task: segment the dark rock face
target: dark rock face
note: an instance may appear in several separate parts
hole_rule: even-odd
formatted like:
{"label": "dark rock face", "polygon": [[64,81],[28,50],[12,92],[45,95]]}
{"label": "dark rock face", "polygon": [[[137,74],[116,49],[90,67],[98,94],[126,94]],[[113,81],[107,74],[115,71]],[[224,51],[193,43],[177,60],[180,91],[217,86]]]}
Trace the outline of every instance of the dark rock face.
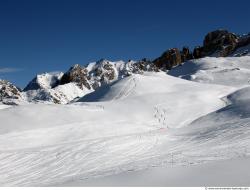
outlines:
{"label": "dark rock face", "polygon": [[[250,33],[246,35],[240,36],[238,36],[233,33],[229,32],[226,30],[214,30],[216,31],[209,32],[205,37],[203,42],[203,46],[198,46],[194,48],[193,52],[192,54],[188,47],[183,47],[182,51],[181,52],[176,48],[170,49],[165,52],[158,58],[153,61],[154,65],[159,69],[164,70],[169,70],[173,67],[178,65],[191,59],[197,59],[202,58],[206,56],[210,56],[225,57],[233,54],[237,49],[245,46],[250,45]],[[238,56],[248,55],[250,51],[246,50],[242,53],[237,53]]]}
{"label": "dark rock face", "polygon": [[97,61],[94,69],[92,70],[88,73],[89,75],[88,79],[90,80],[91,85],[93,89],[97,89],[98,88],[103,84],[108,84],[116,80],[117,76],[116,70],[112,64],[107,60],[103,59]]}
{"label": "dark rock face", "polygon": [[145,71],[151,71],[158,72],[159,70],[153,62],[148,59],[144,58],[143,59],[137,62],[133,65],[132,73],[141,74]]}
{"label": "dark rock face", "polygon": [[5,99],[20,99],[21,97],[21,90],[15,86],[11,83],[5,80],[0,80],[0,101],[3,101]]}
{"label": "dark rock face", "polygon": [[204,48],[199,46],[198,46],[194,48],[193,53],[193,58],[195,59],[202,58],[204,55]]}
{"label": "dark rock face", "polygon": [[106,84],[115,79],[115,71],[112,65],[109,61],[105,60],[100,60],[98,63],[99,67],[97,67],[97,69],[93,72],[95,73],[95,77],[99,78],[101,80],[98,82],[104,83]]}
{"label": "dark rock face", "polygon": [[103,68],[105,71],[103,74],[102,79],[104,80],[111,81],[115,79],[115,71],[110,63],[108,63],[104,65]]}
{"label": "dark rock face", "polygon": [[204,50],[206,56],[210,55],[216,52],[218,52],[218,55],[223,57],[226,56],[230,55],[235,49],[237,45],[238,39],[236,35],[227,31],[228,30],[217,30],[215,31],[209,32],[205,37],[203,44]]}
{"label": "dark rock face", "polygon": [[193,58],[193,57],[188,47],[183,47],[183,48],[181,52],[181,61],[184,62]]}
{"label": "dark rock face", "polygon": [[154,71],[158,71],[159,69],[164,70],[170,70],[171,68],[180,64],[191,59],[193,59],[193,56],[188,47],[183,47],[181,53],[178,48],[174,48],[170,49],[165,52],[158,58],[153,61],[153,63],[157,69],[152,70]]}
{"label": "dark rock face", "polygon": [[65,73],[64,74],[61,79],[60,84],[66,84],[71,82],[75,82],[82,90],[83,88],[84,87],[88,87],[86,88],[91,89],[91,87],[88,82],[88,72],[86,68],[80,66],[80,65],[77,64],[72,67]]}
{"label": "dark rock face", "polygon": [[158,58],[153,61],[154,64],[159,68],[165,70],[167,69],[168,70],[172,68],[173,66],[177,66],[178,64],[182,63],[182,60],[180,51],[176,48],[171,48],[173,49],[170,49],[165,52]]}

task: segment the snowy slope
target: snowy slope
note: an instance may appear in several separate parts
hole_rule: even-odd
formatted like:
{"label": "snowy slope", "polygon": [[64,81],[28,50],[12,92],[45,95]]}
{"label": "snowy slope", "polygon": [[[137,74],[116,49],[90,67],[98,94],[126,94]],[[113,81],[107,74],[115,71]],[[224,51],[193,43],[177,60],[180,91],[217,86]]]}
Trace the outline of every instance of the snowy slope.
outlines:
{"label": "snowy slope", "polygon": [[[223,98],[226,105],[227,106],[216,111],[198,118],[185,127],[177,130],[167,130],[171,134],[167,137],[172,140],[161,139],[162,145],[161,155],[164,155],[163,151],[167,148],[168,152],[159,160],[161,167],[151,162],[151,166],[158,168],[134,172],[128,171],[120,174],[94,179],[80,179],[63,183],[62,186],[69,186],[73,185],[78,186],[249,186],[249,173],[248,168],[250,157],[250,111],[249,107],[250,103],[250,86],[236,91]],[[212,163],[205,163],[212,161]]]}
{"label": "snowy slope", "polygon": [[237,56],[235,57],[242,56],[250,56],[250,43],[249,45],[242,47],[241,47],[237,49],[236,50],[236,51],[232,53],[232,56]]}
{"label": "snowy slope", "polygon": [[245,56],[241,57],[225,57],[227,58],[221,57],[217,58],[213,57],[208,57],[189,61],[185,63],[181,66],[174,68],[167,73],[170,75],[175,76],[180,78],[189,80],[197,82],[205,83],[218,84],[230,86],[234,86],[239,88],[243,86],[248,86],[250,83],[250,56]]}
{"label": "snowy slope", "polygon": [[[147,73],[143,75],[133,75],[113,84],[103,96],[93,95],[95,102],[80,102],[69,105],[25,105],[0,111],[0,120],[4,121],[0,131],[0,185],[48,185],[59,184],[78,179],[109,175],[131,170],[137,170],[155,166],[168,165],[171,161],[174,153],[176,165],[184,165],[190,161],[195,164],[212,160],[231,158],[238,155],[231,155],[227,156],[220,152],[211,155],[210,149],[206,152],[206,146],[196,147],[203,142],[193,140],[196,136],[190,135],[190,131],[184,134],[180,133],[188,124],[207,114],[215,111],[225,106],[225,102],[221,98],[232,92],[235,88],[217,85],[210,85],[195,83],[169,76],[164,73]],[[3,118],[12,118],[7,121]]]}
{"label": "snowy slope", "polygon": [[[248,82],[249,57],[235,57],[233,58],[205,58],[187,63],[170,71],[171,76],[163,72],[146,72],[142,74],[133,74],[124,78],[118,76],[118,80],[103,85],[95,91],[67,105],[27,104],[0,110],[0,186],[36,186],[59,185],[84,185],[87,178],[97,183],[94,178],[98,177],[111,176],[111,182],[118,173],[141,170],[147,176],[160,174],[143,171],[157,166],[160,171],[170,167],[177,177],[180,172],[191,172],[191,165],[198,165],[197,174],[200,169],[207,171],[209,167],[203,164],[213,161],[212,166],[221,167],[227,169],[230,163],[237,164],[239,157],[244,157],[249,161],[250,151],[250,109],[250,89]],[[70,86],[75,83],[68,83],[50,89],[50,94],[55,88],[57,92],[65,90],[63,94],[68,93],[68,89],[74,90],[76,86]],[[249,175],[233,175],[237,180],[231,185],[238,184],[241,178],[245,185]],[[233,160],[225,165],[216,162],[229,159]],[[95,71],[96,62],[87,68]],[[65,102],[74,97],[74,95],[68,94]],[[122,71],[122,63],[114,66]],[[214,185],[206,180],[205,185]],[[172,185],[167,181],[161,185]],[[194,175],[189,184],[196,180]],[[225,183],[215,183],[221,186]],[[183,78],[192,80],[190,81],[181,79]],[[166,177],[170,175],[163,173]],[[222,182],[226,180],[222,177]],[[187,167],[186,171],[183,166]]]}
{"label": "snowy slope", "polygon": [[10,105],[7,105],[0,103],[0,110],[3,109],[5,109],[11,107]]}
{"label": "snowy slope", "polygon": [[[248,167],[250,163],[250,159],[243,157],[237,159],[212,162],[204,164],[183,166],[169,166],[157,168],[153,167],[149,169],[140,171],[136,171],[132,172],[131,171],[125,172],[115,175],[97,178],[93,179],[79,180],[68,182],[59,185],[62,186],[66,186],[68,187],[74,186],[113,187],[145,187],[143,186],[152,187],[161,187],[165,186],[170,187],[194,187],[209,186],[216,187],[220,186],[225,187],[232,186],[245,187],[249,186],[250,173]],[[245,177],[238,177],[243,176]]]}

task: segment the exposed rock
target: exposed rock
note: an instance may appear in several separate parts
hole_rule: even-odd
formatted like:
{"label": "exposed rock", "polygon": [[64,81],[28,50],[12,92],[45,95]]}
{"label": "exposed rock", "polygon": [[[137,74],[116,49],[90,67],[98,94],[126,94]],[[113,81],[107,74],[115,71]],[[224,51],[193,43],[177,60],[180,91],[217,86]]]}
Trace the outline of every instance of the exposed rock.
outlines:
{"label": "exposed rock", "polygon": [[10,101],[13,100],[22,99],[21,90],[11,83],[5,80],[0,80],[0,101],[4,103],[9,102],[8,104],[16,104],[14,103],[10,103],[15,101]]}
{"label": "exposed rock", "polygon": [[60,81],[60,84],[66,84],[72,82],[76,83],[82,90],[83,88],[84,87],[91,89],[91,87],[89,83],[88,82],[88,70],[86,68],[79,66],[81,65],[76,64],[67,71],[62,77]]}
{"label": "exposed rock", "polygon": [[195,59],[202,58],[204,55],[204,48],[199,46],[198,46],[194,48],[193,53],[193,58]]}
{"label": "exposed rock", "polygon": [[[195,59],[202,58],[206,56],[212,56],[223,57],[231,55],[237,50],[242,47],[250,45],[250,34],[245,35],[241,36],[238,36],[233,33],[231,33],[226,30],[216,30],[208,33],[205,37],[203,42],[203,46],[198,46],[194,48],[193,53],[191,53],[188,47],[183,47],[181,52],[176,48],[170,49],[165,52],[158,58],[153,61],[153,62],[159,69],[164,70],[169,70],[173,67],[181,63],[191,59]],[[249,48],[247,48],[242,51],[237,52],[237,56],[249,55]]]}
{"label": "exposed rock", "polygon": [[143,59],[133,64],[132,74],[133,73],[137,74],[141,74],[145,71],[147,71],[152,72],[150,71],[158,72],[159,70],[153,62],[148,59],[144,58]]}
{"label": "exposed rock", "polygon": [[[130,60],[128,62],[120,61],[113,62],[103,59],[99,61],[90,63],[84,67],[77,65],[73,66],[65,73],[45,73],[37,76],[25,87],[24,92],[20,93],[30,102],[37,101],[42,101],[64,104],[71,102],[77,97],[81,97],[104,85],[109,84],[125,77],[135,74],[142,74],[148,71],[157,72],[160,70],[169,70],[178,65],[191,59],[196,59],[208,56],[239,56],[250,55],[250,34],[238,36],[225,30],[217,30],[207,34],[204,39],[203,46],[194,47],[193,53],[188,47],[183,47],[180,52],[177,48],[173,48],[166,51],[159,57],[153,61],[151,61],[145,58],[137,62]],[[8,97],[4,91],[0,91],[2,97]]]}
{"label": "exposed rock", "polygon": [[97,77],[100,77],[101,80],[99,81],[102,83],[108,84],[109,83],[116,79],[116,73],[115,69],[112,64],[111,65],[109,61],[103,61],[101,67],[98,67],[97,72]]}
{"label": "exposed rock", "polygon": [[230,55],[235,49],[237,45],[238,39],[236,35],[227,31],[228,30],[217,30],[215,31],[209,32],[205,37],[203,44],[204,50],[206,56],[210,55],[214,53],[218,53],[218,56],[222,56],[222,57]]}
{"label": "exposed rock", "polygon": [[190,51],[188,47],[183,47],[182,51],[181,52],[181,61],[184,62],[188,60],[192,59],[192,53],[191,55]]}
{"label": "exposed rock", "polygon": [[115,79],[115,71],[112,65],[108,62],[108,63],[103,66],[103,67],[105,71],[103,74],[103,78],[107,80],[107,81],[111,81]]}
{"label": "exposed rock", "polygon": [[100,59],[102,60],[97,61],[94,66],[89,71],[89,80],[91,85],[93,89],[97,89],[98,88],[103,84],[108,84],[114,81],[118,78],[118,72],[114,65],[109,61],[104,59]]}
{"label": "exposed rock", "polygon": [[176,66],[182,62],[181,55],[180,51],[176,48],[171,48],[173,49],[170,49],[165,52],[158,58],[153,61],[156,66],[161,69],[166,70],[166,69],[168,70],[172,68],[174,66]]}
{"label": "exposed rock", "polygon": [[157,67],[149,60],[145,59],[137,62],[133,61],[125,62],[121,61],[113,62],[103,59],[102,60],[95,62],[89,64],[84,67],[77,65],[72,67],[65,73],[60,77],[59,83],[52,79],[51,73],[48,78],[47,74],[38,75],[30,84],[28,89],[24,92],[27,102],[44,102],[60,104],[66,104],[78,97],[81,97],[91,92],[96,89],[105,84],[109,84],[117,80],[125,77],[130,75],[134,73],[141,74],[145,71],[157,71]]}
{"label": "exposed rock", "polygon": [[26,101],[31,102],[45,102],[59,104],[66,104],[78,97],[81,97],[93,91],[86,88],[82,89],[81,90],[77,83],[73,82],[62,85],[58,85],[57,87],[50,89],[46,89],[30,90],[23,93],[25,93]]}

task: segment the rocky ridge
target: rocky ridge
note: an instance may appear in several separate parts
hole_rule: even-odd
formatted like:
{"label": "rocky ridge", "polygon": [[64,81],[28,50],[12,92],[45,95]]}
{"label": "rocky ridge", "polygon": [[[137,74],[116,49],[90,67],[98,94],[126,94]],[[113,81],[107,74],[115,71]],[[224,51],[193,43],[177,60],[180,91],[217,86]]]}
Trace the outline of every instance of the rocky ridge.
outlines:
{"label": "rocky ridge", "polygon": [[216,57],[241,56],[250,55],[250,34],[241,35],[237,35],[226,30],[218,30],[207,33],[203,41],[203,46],[197,46],[191,51],[186,45],[180,50],[177,48],[172,48],[167,50],[159,57],[152,61],[145,58],[139,61],[134,61],[130,60],[127,62],[121,61],[113,62],[103,59],[96,62],[90,63],[86,66],[82,66],[78,64],[74,65],[66,72],[56,72],[39,74],[22,90],[16,87],[8,81],[0,80],[0,102],[7,104],[19,104],[20,101],[29,102],[66,104],[91,92],[104,85],[108,85],[120,79],[133,74],[141,74],[144,72],[150,72],[167,71],[189,60],[202,58],[208,56]]}
{"label": "rocky ridge", "polygon": [[[226,30],[216,30],[208,33],[205,37],[203,41],[203,46],[198,46],[193,49],[193,52],[190,51],[188,47],[183,47],[183,50],[181,51],[177,48],[172,48],[164,52],[160,57],[156,58],[153,62],[159,69],[164,70],[169,70],[174,67],[188,60],[202,58],[207,56],[218,57],[237,56],[241,56],[250,54],[249,47],[245,49],[243,47],[249,46],[250,42],[250,34],[242,35],[237,35]],[[243,48],[241,51],[235,54],[239,49]]]}

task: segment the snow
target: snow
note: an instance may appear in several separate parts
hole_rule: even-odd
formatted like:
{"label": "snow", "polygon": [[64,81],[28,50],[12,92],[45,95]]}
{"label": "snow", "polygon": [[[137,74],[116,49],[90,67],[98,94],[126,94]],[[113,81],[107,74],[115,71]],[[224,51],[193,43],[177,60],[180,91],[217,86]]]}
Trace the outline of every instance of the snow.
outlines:
{"label": "snow", "polygon": [[240,56],[245,55],[246,56],[250,56],[250,45],[249,45],[239,48],[234,52],[233,52],[232,56]]}
{"label": "snow", "polygon": [[76,98],[81,97],[93,91],[91,90],[90,90],[85,87],[82,88],[84,89],[80,89],[78,85],[74,83],[67,83],[69,84],[60,85],[52,89],[47,89],[29,90],[27,91],[22,93],[25,98],[24,99],[29,102],[34,102],[34,101],[38,102],[53,103],[67,104],[68,103]]}
{"label": "snow", "polygon": [[[131,172],[126,172],[112,176],[102,177],[94,179],[79,180],[60,184],[62,186],[96,186],[94,187],[104,186],[113,187],[111,186],[138,187],[146,186],[150,187],[175,186],[181,187],[183,186],[190,187],[204,186],[221,187],[236,186],[240,187],[245,186],[245,187],[249,186],[249,181],[250,177],[249,168],[247,167],[250,163],[250,158],[238,158],[240,159],[229,160],[203,164],[204,165],[192,165],[184,167],[180,166],[176,167],[168,166],[169,167],[155,168],[141,171]],[[244,177],[238,177],[244,175]]]}
{"label": "snow", "polygon": [[63,73],[61,72],[51,72],[49,73],[44,73],[36,76],[28,85],[22,93],[22,97],[23,96],[25,101],[30,102],[36,103],[37,102],[50,104],[54,103],[59,104],[66,104],[72,101],[77,98],[81,97],[93,91],[85,87],[79,88],[80,87],[76,84],[72,82],[67,84],[62,85],[58,85],[59,81],[63,75]]}
{"label": "snow", "polygon": [[61,78],[63,75],[63,73],[61,72],[51,72],[49,73],[45,73],[39,74],[29,83],[25,89],[25,91],[29,90],[44,89],[49,89],[53,88],[56,84]]}
{"label": "snow", "polygon": [[63,73],[61,72],[52,72],[50,73],[45,73],[41,75],[38,75],[37,77],[37,81],[41,86],[43,88],[52,88],[58,80],[62,77]]}
{"label": "snow", "polygon": [[98,68],[98,67],[102,67],[104,65],[108,63],[111,64],[116,71],[118,73],[128,68],[128,66],[135,63],[135,61],[133,61],[127,62],[127,63],[121,60],[117,61],[111,61],[103,59],[102,60],[95,62],[89,63],[86,68],[87,68],[88,71],[91,72]]}
{"label": "snow", "polygon": [[[81,89],[76,83],[72,82],[65,84],[61,85],[60,81],[64,73],[60,72],[56,72],[44,73],[38,75],[24,88],[24,92],[22,92],[22,96],[24,97],[24,101],[36,103],[41,102],[48,104],[54,104],[52,103],[61,104],[66,104],[71,102],[93,91],[100,86],[110,84],[118,80],[127,76],[132,73],[134,61],[125,62],[123,61],[117,61],[113,62],[108,60],[103,59],[96,62],[89,63],[86,67],[86,78],[87,82],[90,86],[81,86]],[[81,66],[77,64],[71,68],[81,67]]]}
{"label": "snow", "polygon": [[243,86],[248,86],[250,82],[250,56],[245,56],[241,57],[221,57],[217,58],[213,57],[208,57],[189,61],[185,63],[181,66],[179,66],[169,71],[169,75],[175,76],[180,78],[203,83],[219,84],[222,85],[233,86],[239,88]]}
{"label": "snow", "polygon": [[88,72],[93,75],[94,74],[95,74],[97,68],[101,69],[104,74],[106,72],[104,66],[104,65],[108,64],[111,65],[111,66],[115,73],[115,76],[113,80],[108,82],[113,82],[119,79],[123,78],[129,74],[133,69],[133,65],[137,62],[131,60],[127,62],[121,61],[123,60],[117,61],[111,61],[103,59],[96,62],[89,63],[86,68],[87,68]]}
{"label": "snow", "polygon": [[11,107],[10,105],[7,105],[0,103],[0,110],[3,109],[5,109]]}
{"label": "snow", "polygon": [[[248,78],[248,65],[250,58],[246,57],[222,58],[205,58],[195,61],[191,61],[169,72],[173,77],[163,72],[146,72],[142,75],[134,74],[128,77],[119,79],[111,84],[107,84],[72,103],[67,105],[43,104],[27,104],[0,110],[0,186],[80,186],[84,185],[133,186],[172,186],[193,185],[232,185],[249,186],[249,173],[244,166],[249,165],[250,153],[250,112],[249,108],[250,104]],[[69,92],[74,92],[74,86],[65,86],[65,89],[73,88]],[[66,96],[72,99],[74,95],[69,94]],[[57,91],[64,90],[62,86]],[[238,68],[237,72],[231,69]]]}

